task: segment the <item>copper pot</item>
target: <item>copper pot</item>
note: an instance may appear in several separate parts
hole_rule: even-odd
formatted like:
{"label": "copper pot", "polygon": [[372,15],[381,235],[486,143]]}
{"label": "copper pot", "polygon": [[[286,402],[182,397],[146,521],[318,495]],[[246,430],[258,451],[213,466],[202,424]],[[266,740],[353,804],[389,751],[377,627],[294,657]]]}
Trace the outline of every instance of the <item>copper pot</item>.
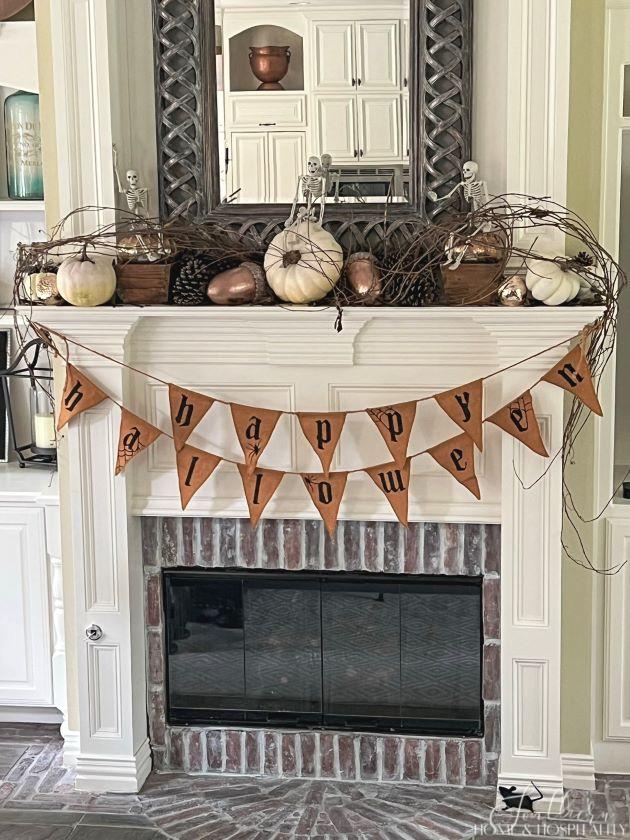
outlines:
{"label": "copper pot", "polygon": [[259,89],[283,89],[279,82],[288,73],[290,58],[290,46],[272,46],[256,47],[250,46],[249,59],[251,69],[256,78],[263,83]]}

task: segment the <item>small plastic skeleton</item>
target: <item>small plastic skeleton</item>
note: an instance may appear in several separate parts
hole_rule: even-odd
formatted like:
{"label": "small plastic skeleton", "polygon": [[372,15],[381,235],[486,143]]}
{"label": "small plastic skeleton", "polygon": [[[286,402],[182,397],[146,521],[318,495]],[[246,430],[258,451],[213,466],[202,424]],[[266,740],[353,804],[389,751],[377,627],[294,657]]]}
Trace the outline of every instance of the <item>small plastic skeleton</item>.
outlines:
{"label": "small plastic skeleton", "polygon": [[126,172],[126,177],[127,187],[123,188],[117,164],[117,151],[115,146],[113,150],[114,164],[114,170],[116,177],[119,194],[125,198],[128,210],[134,214],[143,218],[147,218],[148,214],[147,206],[148,194],[148,188],[139,186],[139,176],[136,170],[131,169]]}
{"label": "small plastic skeleton", "polygon": [[[299,176],[294,199],[290,215],[285,224],[285,228],[290,227],[294,222],[309,219],[322,223],[325,207],[326,198],[330,184],[330,167],[332,160],[330,155],[324,154],[321,158],[314,156],[309,157],[307,163],[307,174]],[[300,194],[307,205],[296,212]],[[320,200],[319,217],[317,218],[315,205],[316,200]]]}
{"label": "small plastic skeleton", "polygon": [[[487,183],[478,179],[479,165],[474,161],[467,161],[462,167],[462,180],[454,186],[452,190],[439,198],[434,191],[427,191],[428,198],[434,202],[442,202],[451,197],[457,190],[462,189],[462,194],[470,206],[471,215],[489,202]],[[460,265],[473,238],[481,232],[488,233],[491,229],[491,225],[487,222],[477,226],[474,230],[466,234],[465,242],[461,245],[461,231],[451,233],[446,249],[447,259],[445,263],[452,270],[456,270]],[[458,243],[456,247],[456,236]]]}

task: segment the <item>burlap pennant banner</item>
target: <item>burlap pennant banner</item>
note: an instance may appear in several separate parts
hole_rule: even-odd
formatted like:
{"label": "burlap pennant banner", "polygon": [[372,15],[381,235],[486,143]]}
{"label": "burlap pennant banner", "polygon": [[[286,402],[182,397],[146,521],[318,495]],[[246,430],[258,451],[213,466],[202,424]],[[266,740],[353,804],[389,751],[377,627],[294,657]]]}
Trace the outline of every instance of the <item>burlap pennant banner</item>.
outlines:
{"label": "burlap pennant banner", "polygon": [[302,474],[303,481],[315,505],[318,510],[328,532],[331,537],[335,529],[339,509],[346,486],[348,474],[347,472],[334,472],[327,475],[321,474]]}
{"label": "burlap pennant banner", "polygon": [[261,455],[269,441],[282,412],[274,410],[263,409],[237,404],[229,404],[236,432],[245,457],[246,466],[249,474],[253,472]]}
{"label": "burlap pennant banner", "polygon": [[385,495],[399,521],[406,527],[408,523],[408,497],[411,459],[408,458],[402,468],[398,467],[393,463],[374,467],[364,470]]}
{"label": "burlap pennant banner", "polygon": [[407,449],[416,413],[417,401],[411,401],[394,405],[370,409],[365,411],[375,424],[383,438],[397,466],[404,466],[407,456]]}
{"label": "burlap pennant banner", "polygon": [[476,498],[480,500],[480,492],[478,482],[475,474],[474,455],[474,443],[468,434],[464,433],[441,443],[427,450],[428,454],[442,467],[448,471],[456,480],[468,489]]}
{"label": "burlap pennant banner", "polygon": [[162,434],[161,430],[129,411],[123,407],[121,413],[120,427],[115,470],[116,475],[122,472],[131,460],[151,445]]}
{"label": "burlap pennant banner", "polygon": [[182,509],[185,509],[192,498],[214,471],[222,459],[218,456],[189,445],[184,445],[177,453],[176,457],[179,487]]}
{"label": "burlap pennant banner", "polygon": [[538,421],[533,406],[531,392],[528,390],[486,419],[518,440],[534,452],[544,457],[548,457],[548,453],[543,442]]}
{"label": "burlap pennant banner", "polygon": [[341,434],[346,418],[346,412],[336,412],[325,414],[310,412],[298,412],[298,419],[304,435],[320,460],[324,473],[328,474],[335,450]]}
{"label": "burlap pennant banner", "polygon": [[586,356],[581,346],[577,345],[574,349],[564,356],[562,360],[552,367],[542,380],[555,385],[578,397],[584,405],[599,416],[604,416],[592,379],[591,374]]}
{"label": "burlap pennant banner", "polygon": [[471,383],[441,393],[435,396],[435,400],[448,416],[465,432],[470,436],[479,450],[483,451],[483,380],[479,379]]}
{"label": "burlap pennant banner", "polygon": [[252,527],[256,526],[265,508],[277,489],[285,474],[281,471],[261,469],[256,469],[250,474],[245,465],[237,464],[242,481],[250,515],[250,519]]}
{"label": "burlap pennant banner", "polygon": [[69,421],[83,412],[103,402],[108,396],[86,376],[69,362],[66,367],[66,376],[57,425],[57,431],[61,430]]}
{"label": "burlap pennant banner", "polygon": [[213,405],[214,399],[205,395],[179,387],[173,384],[169,384],[169,403],[174,443],[176,452],[181,450],[190,435]]}

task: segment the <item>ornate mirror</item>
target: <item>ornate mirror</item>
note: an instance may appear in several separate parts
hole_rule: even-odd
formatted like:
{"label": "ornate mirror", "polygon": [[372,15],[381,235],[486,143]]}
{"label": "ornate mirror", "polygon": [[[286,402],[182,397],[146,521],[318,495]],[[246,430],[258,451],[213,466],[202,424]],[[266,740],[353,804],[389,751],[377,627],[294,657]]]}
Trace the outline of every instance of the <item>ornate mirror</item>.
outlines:
{"label": "ornate mirror", "polygon": [[431,191],[443,196],[459,180],[462,163],[470,157],[472,0],[351,0],[341,6],[328,0],[154,0],[158,136],[161,210],[164,217],[204,218],[218,216],[242,228],[252,225],[270,230],[287,218],[303,175],[325,176],[326,222],[349,220],[366,226],[386,217],[394,221],[433,215],[436,208],[426,195]]}

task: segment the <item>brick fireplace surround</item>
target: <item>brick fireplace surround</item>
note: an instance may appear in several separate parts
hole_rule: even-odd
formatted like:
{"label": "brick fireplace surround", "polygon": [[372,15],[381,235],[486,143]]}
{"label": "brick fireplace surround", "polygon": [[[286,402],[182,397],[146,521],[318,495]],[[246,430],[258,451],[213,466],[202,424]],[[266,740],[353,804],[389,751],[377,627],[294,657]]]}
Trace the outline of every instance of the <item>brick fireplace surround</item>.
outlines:
{"label": "brick fireplace surround", "polygon": [[[334,537],[329,539],[320,520],[263,520],[256,532],[245,519],[142,517],[142,545],[145,585],[149,729],[154,768],[158,770],[348,780],[480,786],[496,784],[500,735],[500,529],[499,525],[410,523],[408,529],[391,522],[340,522]],[[484,738],[442,738],[321,731],[185,726],[168,726],[165,715],[165,671],[161,568],[241,568],[388,573],[407,575],[483,575],[483,670]]]}

